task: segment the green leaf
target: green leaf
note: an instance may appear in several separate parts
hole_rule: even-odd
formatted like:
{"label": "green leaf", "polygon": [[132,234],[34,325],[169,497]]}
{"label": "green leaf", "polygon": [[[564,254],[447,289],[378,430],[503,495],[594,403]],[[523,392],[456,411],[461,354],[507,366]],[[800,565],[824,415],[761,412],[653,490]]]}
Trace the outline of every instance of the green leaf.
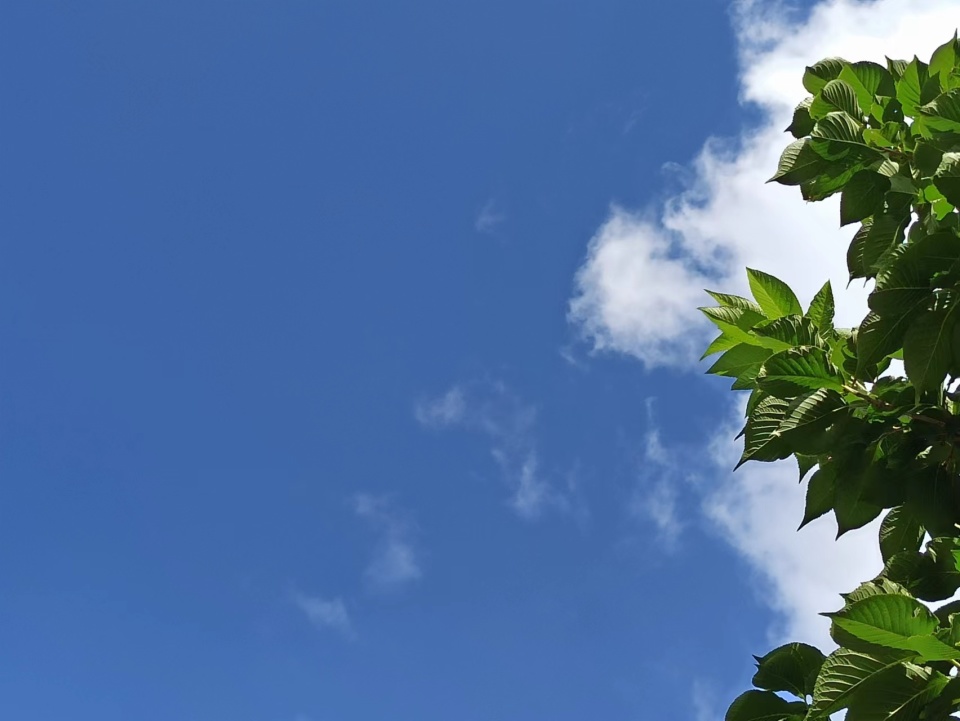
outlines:
{"label": "green leaf", "polygon": [[929,128],[943,132],[960,132],[960,89],[954,89],[940,95],[933,100],[919,107],[917,111],[924,116],[924,124]]}
{"label": "green leaf", "polygon": [[758,304],[744,297],[707,290],[705,292],[718,302],[720,306],[752,311],[761,317],[764,314]]}
{"label": "green leaf", "polygon": [[799,702],[790,702],[769,691],[750,690],[740,695],[730,706],[725,716],[725,721],[782,721],[795,718],[799,721],[806,712],[806,704]]}
{"label": "green leaf", "polygon": [[861,377],[864,371],[876,365],[887,356],[897,351],[901,346],[903,338],[916,310],[921,306],[922,301],[906,309],[905,313],[898,317],[882,317],[875,312],[868,313],[858,331],[856,343],[857,357],[857,375]]}
{"label": "green leaf", "polygon": [[861,472],[856,474],[838,473],[838,478],[835,483],[834,502],[834,513],[838,526],[837,538],[852,530],[861,528],[876,519],[883,510],[883,506],[869,499],[871,489],[869,483],[870,477],[867,473]]}
{"label": "green leaf", "polygon": [[921,141],[917,141],[914,151],[914,166],[919,170],[922,177],[929,177],[933,175],[940,164],[944,152],[931,143]]}
{"label": "green leaf", "polygon": [[859,104],[856,91],[848,82],[838,78],[828,82],[816,96],[809,108],[809,115],[813,120],[818,120],[835,111],[842,111],[854,118],[862,117],[863,113]]}
{"label": "green leaf", "polygon": [[837,58],[827,58],[807,67],[804,73],[802,82],[805,89],[812,94],[815,95],[825,86],[828,81],[838,77],[846,63],[843,59]]}
{"label": "green leaf", "polygon": [[874,171],[862,170],[853,176],[841,193],[841,225],[845,225],[862,220],[882,209],[886,192],[890,189],[891,183],[889,178]]}
{"label": "green leaf", "polygon": [[739,341],[728,336],[724,333],[722,333],[714,339],[704,352],[700,359],[703,360],[713,354],[728,350],[733,347],[739,344]]}
{"label": "green leaf", "polygon": [[834,470],[829,467],[825,468],[821,467],[811,477],[808,483],[806,497],[804,516],[799,528],[802,528],[814,520],[826,514],[833,508],[835,496],[835,486],[836,476]]}
{"label": "green leaf", "polygon": [[856,602],[839,612],[825,615],[831,618],[834,624],[855,638],[873,646],[912,652],[927,661],[960,659],[960,649],[953,648],[939,640],[933,635],[938,625],[936,617],[921,603],[909,597],[900,595],[881,595],[867,598]]}
{"label": "green leaf", "polygon": [[838,371],[829,361],[824,350],[816,347],[806,346],[784,350],[771,356],[765,360],[757,376],[757,382],[760,387],[771,394],[784,398],[793,398],[810,390],[829,389],[839,391],[843,390],[843,381]]}
{"label": "green leaf", "polygon": [[834,141],[847,144],[860,145],[866,147],[863,142],[862,135],[863,126],[853,117],[841,111],[829,113],[818,121],[811,133],[811,137]]}
{"label": "green leaf", "polygon": [[802,482],[809,471],[818,465],[818,457],[811,455],[807,455],[800,453],[794,453],[794,457],[798,464],[799,476],[799,482]]}
{"label": "green leaf", "polygon": [[957,36],[955,32],[954,37],[936,49],[933,54],[929,66],[929,75],[939,77],[942,90],[947,90],[949,77],[956,67],[958,63],[957,42]]}
{"label": "green leaf", "polygon": [[786,128],[786,132],[790,132],[795,138],[803,138],[809,135],[814,126],[814,122],[810,115],[810,107],[814,97],[808,97],[796,106],[793,115],[791,125]]}
{"label": "green leaf", "polygon": [[940,163],[933,175],[933,184],[953,206],[960,206],[960,153],[956,152],[943,153]]}
{"label": "green leaf", "polygon": [[744,431],[744,450],[737,467],[748,460],[771,461],[783,459],[791,454],[790,448],[784,443],[779,430],[780,425],[787,415],[789,405],[787,401],[767,395],[760,401],[747,421]]}
{"label": "green leaf", "polygon": [[903,70],[900,80],[896,84],[896,96],[901,105],[906,116],[916,116],[918,107],[923,104],[921,100],[921,91],[928,78],[928,66],[915,57]]}
{"label": "green leaf", "polygon": [[923,529],[919,521],[902,506],[890,510],[882,521],[879,532],[879,541],[882,557],[885,562],[896,554],[903,552],[917,552],[920,548],[924,533]]}
{"label": "green leaf", "polygon": [[706,372],[715,375],[737,378],[753,369],[753,376],[755,376],[764,360],[772,354],[770,350],[762,347],[741,343],[726,351],[717,360]]}
{"label": "green leaf", "polygon": [[949,682],[948,678],[942,674],[910,663],[906,663],[898,667],[894,667],[886,671],[870,685],[869,691],[865,690],[852,698],[847,715],[848,721],[918,721],[925,705],[937,696]]}
{"label": "green leaf", "polygon": [[757,325],[753,331],[763,338],[778,342],[781,346],[776,350],[785,350],[792,347],[801,346],[823,345],[817,329],[808,318],[796,315],[788,315]]}
{"label": "green leaf", "polygon": [[817,293],[812,300],[805,316],[821,331],[832,330],[835,311],[834,297],[829,279]]}
{"label": "green leaf", "polygon": [[876,685],[876,679],[881,678],[883,673],[891,669],[902,665],[903,652],[874,655],[841,647],[829,655],[823,664],[815,685],[814,702],[810,712],[811,718],[824,718],[848,706],[851,700]]}
{"label": "green leaf", "polygon": [[904,366],[907,375],[919,394],[932,391],[939,391],[953,362],[952,346],[954,329],[957,325],[956,302],[950,307],[923,312],[914,319],[904,338],[903,344]]}
{"label": "green leaf", "polygon": [[893,78],[888,70],[879,64],[867,60],[849,64],[841,71],[839,78],[847,83],[854,90],[859,106],[865,113],[869,111],[878,95],[888,97],[895,95],[895,86]]}
{"label": "green leaf", "polygon": [[788,315],[802,315],[802,309],[796,296],[787,284],[775,277],[764,272],[747,268],[747,273],[751,292],[767,318],[773,319]]}
{"label": "green leaf", "polygon": [[768,181],[790,186],[801,184],[814,179],[831,167],[832,163],[818,154],[813,148],[810,139],[795,140],[785,148],[780,158],[777,171]]}
{"label": "green leaf", "polygon": [[789,643],[773,650],[761,658],[756,658],[758,669],[752,681],[757,688],[773,691],[788,692],[801,699],[813,694],[817,676],[825,659],[824,654],[814,647],[803,643]]}
{"label": "green leaf", "polygon": [[851,279],[873,277],[879,269],[885,256],[903,240],[905,227],[910,215],[883,213],[865,219],[853,239],[848,250],[847,263]]}

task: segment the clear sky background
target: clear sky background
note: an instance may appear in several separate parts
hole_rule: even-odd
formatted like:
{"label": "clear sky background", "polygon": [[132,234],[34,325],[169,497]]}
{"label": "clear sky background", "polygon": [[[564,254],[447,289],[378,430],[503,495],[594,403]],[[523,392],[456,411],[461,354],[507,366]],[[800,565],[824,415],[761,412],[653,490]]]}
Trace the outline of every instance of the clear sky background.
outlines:
{"label": "clear sky background", "polygon": [[790,634],[822,642],[824,627],[811,617],[870,571],[860,545],[832,547],[828,523],[794,537],[801,512],[792,471],[776,465],[729,476],[736,408],[723,383],[703,377],[694,352],[705,337],[695,312],[703,285],[737,290],[745,263],[776,271],[807,294],[844,265],[834,208],[809,209],[786,189],[766,187],[805,64],[830,54],[924,53],[947,38],[956,4],[932,1],[913,25],[907,0],[881,0],[869,18],[851,1],[811,7],[713,0],[538,2],[344,1],[8,2],[0,8],[0,611],[0,717],[22,721],[524,721],[715,719],[751,676],[751,658]]}

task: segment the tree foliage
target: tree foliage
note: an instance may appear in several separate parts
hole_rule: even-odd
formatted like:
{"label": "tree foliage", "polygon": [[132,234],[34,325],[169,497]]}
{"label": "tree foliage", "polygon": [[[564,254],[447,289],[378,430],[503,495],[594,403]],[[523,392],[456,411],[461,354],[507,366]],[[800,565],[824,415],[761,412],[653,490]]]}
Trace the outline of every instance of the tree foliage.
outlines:
{"label": "tree foliage", "polygon": [[[754,686],[731,704],[726,721],[815,721],[845,709],[847,721],[936,721],[960,710],[960,600],[933,609],[927,604],[952,599],[960,586],[960,403],[955,386],[960,377],[960,87],[960,45],[956,36],[936,50],[929,62],[888,59],[886,65],[829,58],[806,68],[802,84],[811,95],[797,106],[788,130],[796,139],[785,148],[772,182],[798,186],[804,199],[815,202],[839,193],[841,225],[857,225],[846,255],[850,279],[872,282],[867,314],[855,329],[834,326],[834,295],[828,281],[804,310],[794,292],[782,281],[758,270],[747,270],[752,299],[710,291],[717,306],[701,309],[720,331],[703,356],[720,354],[707,372],[732,379],[734,390],[749,391],[741,463],[796,458],[801,482],[807,478],[806,505],[800,526],[832,512],[840,535],[861,528],[882,515],[878,542],[884,563],[881,574],[842,596],[843,607],[829,614],[832,636],[839,648],[826,657],[812,646],[793,642],[758,658]],[[890,371],[892,359],[902,360],[905,378]]]}

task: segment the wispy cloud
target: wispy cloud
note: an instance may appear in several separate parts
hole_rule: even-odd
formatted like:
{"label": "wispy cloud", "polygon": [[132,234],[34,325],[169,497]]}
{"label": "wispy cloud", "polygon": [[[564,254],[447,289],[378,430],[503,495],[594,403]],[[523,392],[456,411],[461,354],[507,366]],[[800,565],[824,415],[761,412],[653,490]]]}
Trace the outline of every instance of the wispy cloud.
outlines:
{"label": "wispy cloud", "polygon": [[368,522],[379,536],[374,555],[364,573],[366,579],[374,590],[395,590],[408,583],[421,578],[422,574],[415,543],[416,527],[408,513],[397,507],[389,496],[378,496],[363,493],[353,497],[353,509],[358,516]]}
{"label": "wispy cloud", "polygon": [[676,549],[686,522],[681,515],[679,504],[680,495],[691,478],[691,465],[687,459],[687,454],[680,452],[675,448],[668,448],[663,442],[660,429],[657,424],[654,410],[655,398],[646,399],[647,426],[638,462],[637,481],[629,506],[630,513],[638,520],[653,524],[658,540],[665,550],[671,551]]}
{"label": "wispy cloud", "polygon": [[337,632],[349,639],[355,638],[355,634],[351,620],[345,605],[340,597],[326,598],[315,596],[311,596],[296,592],[293,596],[293,602],[306,616],[310,623],[319,629],[329,629]]}
{"label": "wispy cloud", "polygon": [[[838,229],[837,200],[814,204],[803,203],[796,189],[766,184],[788,139],[781,130],[789,124],[793,107],[805,94],[799,79],[804,66],[828,56],[878,60],[927,54],[950,34],[957,23],[956,0],[934,0],[919,4],[912,0],[832,0],[816,5],[805,15],[785,11],[785,4],[755,0],[736,3],[734,14],[740,54],[742,100],[758,109],[761,121],[733,140],[709,139],[690,169],[687,189],[659,205],[637,209],[614,207],[587,247],[586,257],[575,278],[568,317],[595,351],[630,354],[649,367],[693,368],[710,331],[694,308],[703,303],[702,287],[745,293],[744,266],[757,267],[784,278],[807,300],[828,277],[839,291],[847,284],[844,251],[853,231]],[[879,561],[870,529],[833,541],[835,527],[825,518],[794,534],[803,505],[803,486],[796,483],[795,469],[789,464],[750,464],[731,476],[734,430],[701,451],[714,453],[703,472],[715,480],[702,485],[702,510],[714,528],[752,567],[770,605],[780,613],[782,622],[770,632],[778,640],[788,636],[830,646],[826,621],[816,613],[837,607],[839,594],[876,573]],[[854,324],[864,313],[866,289],[854,288],[838,294],[838,323]],[[668,494],[649,510],[669,527],[672,510]]]}
{"label": "wispy cloud", "polygon": [[423,426],[434,429],[460,428],[484,435],[491,443],[491,455],[511,493],[507,503],[518,516],[530,520],[537,519],[548,507],[582,516],[585,509],[577,494],[574,475],[568,476],[565,484],[554,482],[542,470],[537,450],[536,429],[537,411],[535,407],[524,402],[500,382],[455,385],[440,395],[421,399],[414,405],[414,416]]}
{"label": "wispy cloud", "polygon": [[499,208],[497,202],[493,199],[489,199],[483,206],[478,213],[474,225],[475,230],[479,233],[491,233],[506,220],[506,214]]}

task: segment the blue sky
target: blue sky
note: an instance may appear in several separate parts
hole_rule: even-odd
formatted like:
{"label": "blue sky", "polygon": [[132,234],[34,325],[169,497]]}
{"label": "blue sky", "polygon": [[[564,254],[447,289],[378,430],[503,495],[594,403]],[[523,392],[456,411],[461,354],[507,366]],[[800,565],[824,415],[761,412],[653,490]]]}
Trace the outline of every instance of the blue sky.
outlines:
{"label": "blue sky", "polygon": [[[810,13],[698,0],[678,2],[171,2],[6,2],[0,12],[3,114],[0,399],[0,716],[21,721],[252,721],[712,719],[751,674],[750,659],[786,631],[807,632],[796,615],[807,608],[784,591],[783,575],[761,551],[768,533],[791,533],[795,519],[757,473],[732,481],[722,446],[732,434],[730,394],[689,359],[703,332],[691,313],[703,284],[736,283],[734,269],[756,258],[795,269],[801,289],[822,284],[821,256],[780,257],[742,211],[779,150],[782,110],[798,97],[802,65],[837,47],[876,52],[886,42],[928,42],[916,33],[893,37],[909,4],[884,0],[882,22],[804,43],[857,4],[840,2]],[[792,195],[765,195],[758,203],[772,212],[809,213]],[[792,79],[767,106],[751,104],[775,70]],[[811,572],[812,604],[846,589]],[[662,279],[683,281],[674,294]]]}

